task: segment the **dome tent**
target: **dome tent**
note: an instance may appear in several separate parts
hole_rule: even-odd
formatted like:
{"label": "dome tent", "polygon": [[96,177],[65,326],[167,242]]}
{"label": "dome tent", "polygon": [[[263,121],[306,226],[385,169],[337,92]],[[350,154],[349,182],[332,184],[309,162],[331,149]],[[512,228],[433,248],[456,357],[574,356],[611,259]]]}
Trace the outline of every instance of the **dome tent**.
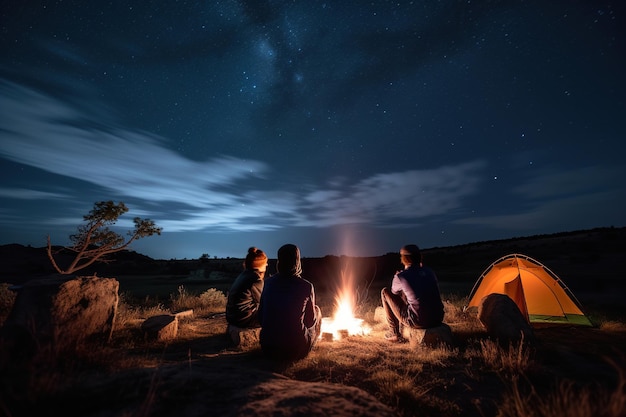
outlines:
{"label": "dome tent", "polygon": [[561,279],[549,269],[538,261],[522,254],[509,254],[495,261],[479,277],[470,293],[468,304],[464,310],[477,309],[483,298],[489,294],[496,293],[508,295],[517,305],[522,313],[530,323],[562,323],[592,326],[592,324],[582,311],[580,304]]}

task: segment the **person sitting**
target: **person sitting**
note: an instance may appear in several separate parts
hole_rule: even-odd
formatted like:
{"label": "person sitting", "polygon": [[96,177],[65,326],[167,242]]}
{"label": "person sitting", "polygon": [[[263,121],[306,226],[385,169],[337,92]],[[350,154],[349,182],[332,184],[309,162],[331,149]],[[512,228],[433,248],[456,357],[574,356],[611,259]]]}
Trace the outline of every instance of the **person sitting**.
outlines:
{"label": "person sitting", "polygon": [[244,263],[244,269],[234,281],[228,293],[225,316],[228,323],[235,326],[245,328],[259,327],[260,325],[258,318],[258,309],[264,285],[264,278],[268,263],[268,259],[265,253],[261,250],[255,247],[249,247]]}
{"label": "person sitting", "polygon": [[444,308],[436,275],[430,268],[423,266],[421,251],[417,245],[409,244],[401,248],[400,256],[404,269],[396,273],[392,279],[391,288],[384,287],[381,291],[382,304],[390,331],[384,337],[391,342],[404,342],[400,326],[406,326],[412,328],[427,328],[436,327],[442,324],[444,316]]}
{"label": "person sitting", "polygon": [[292,244],[285,244],[278,250],[277,263],[277,273],[266,279],[259,308],[259,319],[261,324],[260,337],[260,344],[263,352],[268,356],[276,359],[289,360],[296,360],[306,357],[311,351],[320,335],[321,327],[321,310],[316,304],[314,287],[312,283],[302,277],[301,261],[299,248]]}

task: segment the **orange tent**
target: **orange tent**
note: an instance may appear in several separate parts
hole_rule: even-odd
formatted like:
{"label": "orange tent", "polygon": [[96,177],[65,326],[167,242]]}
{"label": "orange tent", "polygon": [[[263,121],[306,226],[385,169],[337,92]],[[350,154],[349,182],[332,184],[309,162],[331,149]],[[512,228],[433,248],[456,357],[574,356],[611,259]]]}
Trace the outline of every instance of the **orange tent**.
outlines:
{"label": "orange tent", "polygon": [[592,326],[592,324],[582,311],[579,303],[571,292],[559,277],[539,262],[527,256],[519,254],[510,254],[497,260],[488,267],[477,280],[470,294],[468,304],[464,310],[477,309],[482,299],[492,293],[507,294],[517,305],[521,311],[531,323],[566,323]]}

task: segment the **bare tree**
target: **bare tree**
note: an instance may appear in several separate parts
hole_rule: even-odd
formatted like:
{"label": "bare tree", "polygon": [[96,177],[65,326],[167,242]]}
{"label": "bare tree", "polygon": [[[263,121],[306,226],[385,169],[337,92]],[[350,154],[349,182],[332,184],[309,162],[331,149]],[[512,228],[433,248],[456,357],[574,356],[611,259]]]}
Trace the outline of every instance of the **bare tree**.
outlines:
{"label": "bare tree", "polygon": [[94,208],[83,218],[87,223],[78,227],[78,232],[69,237],[73,245],[64,248],[76,254],[74,259],[66,269],[60,268],[53,256],[50,236],[47,237],[47,254],[54,268],[61,274],[71,274],[92,264],[97,261],[106,262],[105,256],[122,250],[128,247],[131,242],[140,238],[161,234],[162,228],[157,227],[152,220],[135,217],[134,222],[135,226],[134,230],[128,232],[128,240],[123,236],[110,230],[108,226],[115,224],[119,217],[129,210],[123,202],[115,203],[111,201],[102,201],[94,203]]}

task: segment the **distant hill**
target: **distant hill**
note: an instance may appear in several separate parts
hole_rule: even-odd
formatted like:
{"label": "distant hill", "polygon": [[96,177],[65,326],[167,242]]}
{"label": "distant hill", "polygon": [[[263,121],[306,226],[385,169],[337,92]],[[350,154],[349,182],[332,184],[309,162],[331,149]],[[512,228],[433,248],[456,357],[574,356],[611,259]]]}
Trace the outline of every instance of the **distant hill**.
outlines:
{"label": "distant hill", "polygon": [[565,274],[572,279],[582,278],[592,272],[622,279],[624,275],[621,266],[626,258],[626,227],[618,228],[611,227],[552,234],[480,242],[441,248],[433,248],[424,250],[425,261],[434,268],[445,272],[449,279],[453,279],[455,274],[471,269],[477,277],[494,261],[503,256],[513,253],[520,253],[536,259],[559,275]]}
{"label": "distant hill", "polygon": [[[611,227],[472,243],[447,247],[423,248],[424,262],[435,270],[440,280],[444,282],[473,282],[495,260],[511,253],[520,253],[537,259],[561,277],[567,277],[568,283],[582,284],[586,280],[595,285],[604,285],[614,281],[625,282],[622,266],[626,257],[626,228],[615,228]],[[226,271],[235,276],[241,269],[241,259],[156,260],[133,251],[124,250],[111,255],[108,263],[98,263],[76,273],[83,275],[96,273],[100,276],[145,275],[166,274],[183,276],[197,270],[219,270]],[[47,256],[45,247],[36,248],[17,244],[0,245],[0,282],[19,283],[31,278],[55,273]],[[377,257],[359,258],[364,276],[372,275],[371,280],[386,282],[400,266],[397,253],[389,253]],[[329,256],[321,258],[303,258],[303,268],[308,277],[322,285],[328,275],[337,275],[340,261],[343,257]],[[69,262],[72,256],[61,247],[53,247],[60,262]],[[270,259],[270,273],[274,262]]]}

